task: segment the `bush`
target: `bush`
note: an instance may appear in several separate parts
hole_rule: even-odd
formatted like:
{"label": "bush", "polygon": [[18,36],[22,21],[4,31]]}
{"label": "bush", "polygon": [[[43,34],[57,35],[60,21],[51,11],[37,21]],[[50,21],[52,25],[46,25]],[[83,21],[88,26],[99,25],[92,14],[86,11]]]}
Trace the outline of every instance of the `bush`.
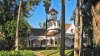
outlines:
{"label": "bush", "polygon": [[32,50],[57,50],[57,47],[29,47],[25,49]]}
{"label": "bush", "polygon": [[0,56],[35,56],[33,52],[34,51],[28,50],[20,50],[18,51],[0,51]]}

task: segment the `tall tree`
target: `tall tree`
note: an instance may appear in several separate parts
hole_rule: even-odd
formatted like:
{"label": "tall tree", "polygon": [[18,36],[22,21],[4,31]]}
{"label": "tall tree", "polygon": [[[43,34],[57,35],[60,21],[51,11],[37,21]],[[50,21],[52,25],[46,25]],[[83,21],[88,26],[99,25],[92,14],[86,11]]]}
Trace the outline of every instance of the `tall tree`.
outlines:
{"label": "tall tree", "polygon": [[[14,44],[8,44],[10,43],[14,43],[12,41],[12,39],[15,39],[15,32],[16,28],[15,30],[16,26],[15,28],[16,24],[16,19],[18,15],[18,10],[19,4],[18,4],[20,0],[0,0],[0,32],[4,34],[5,42],[6,42],[5,45],[7,46],[4,46],[8,49],[11,49],[14,45]],[[28,31],[29,27],[29,24],[27,23],[27,19],[30,15],[30,13],[28,12],[33,11],[34,6],[37,6],[41,0],[22,0],[21,13],[21,17],[20,18],[22,23],[23,21],[23,25],[22,24],[18,23],[21,25],[23,26],[21,26],[19,28],[19,35],[22,34],[20,37],[24,37],[25,34],[28,33],[24,31]],[[13,45],[11,48],[7,48],[8,46],[9,45],[9,46]],[[22,38],[24,39],[26,38]],[[13,40],[14,41],[16,40]]]}
{"label": "tall tree", "polygon": [[80,34],[79,47],[80,50],[79,51],[79,56],[83,56],[83,19],[82,15],[83,17],[82,12],[82,0],[79,0],[79,11],[80,23]]}
{"label": "tall tree", "polygon": [[99,56],[100,54],[99,50],[100,52],[100,0],[91,0],[92,7],[91,5],[92,8],[91,8],[93,19],[93,36],[94,40],[93,38],[96,49],[97,53],[96,51],[96,56]]}
{"label": "tall tree", "polygon": [[[95,46],[99,46],[100,48],[100,42],[99,44],[100,40],[100,18],[99,20],[100,16],[100,0],[95,0],[97,1],[94,0],[90,2],[92,2],[92,7],[91,11],[92,9],[93,22],[93,34]],[[93,4],[93,2],[94,2],[94,3]]]}
{"label": "tall tree", "polygon": [[79,0],[77,0],[76,10],[76,14],[75,23],[75,31],[74,44],[74,56],[79,56],[79,25],[78,27],[79,23]]}
{"label": "tall tree", "polygon": [[61,0],[61,41],[60,50],[60,54],[61,56],[65,56],[65,0]]}
{"label": "tall tree", "polygon": [[[89,47],[93,48],[93,31],[92,18],[91,10],[91,6],[90,2],[88,2],[84,4],[84,2],[82,8],[83,19],[84,17],[83,22],[83,27],[84,25],[83,29],[85,30],[82,30],[86,33],[84,34],[87,34],[87,46],[91,46]],[[88,0],[88,1],[89,1],[90,0]]]}
{"label": "tall tree", "polygon": [[[43,2],[44,3],[45,11],[46,12],[46,32],[47,32],[47,19],[48,19],[48,12],[49,12],[49,8],[51,4],[51,0],[45,0]],[[47,42],[46,42],[46,49],[47,49]],[[47,39],[47,34],[46,34],[46,39]],[[46,40],[47,41],[47,40]]]}
{"label": "tall tree", "polygon": [[16,32],[15,45],[15,51],[18,51],[19,47],[18,49],[18,45],[19,39],[18,41],[19,35],[19,19],[21,14],[21,10],[22,0],[20,0],[19,5],[18,14],[17,21]]}
{"label": "tall tree", "polygon": [[[92,28],[93,30],[92,21],[91,9],[91,5],[90,2],[84,3],[82,1],[81,5],[82,4],[81,8],[83,21],[83,27],[84,25],[83,30],[83,31],[86,35],[87,37],[86,38],[88,39],[82,39],[86,41],[85,43],[87,43],[87,46],[91,46],[92,49],[93,45],[93,39],[92,41],[93,37],[93,32]],[[71,21],[72,19],[75,23],[75,19],[76,15],[75,17],[76,13],[75,11],[76,9],[75,10],[74,8],[73,13],[70,19]],[[79,23],[79,25],[80,25],[80,24]],[[84,41],[83,40],[83,42],[84,42]]]}

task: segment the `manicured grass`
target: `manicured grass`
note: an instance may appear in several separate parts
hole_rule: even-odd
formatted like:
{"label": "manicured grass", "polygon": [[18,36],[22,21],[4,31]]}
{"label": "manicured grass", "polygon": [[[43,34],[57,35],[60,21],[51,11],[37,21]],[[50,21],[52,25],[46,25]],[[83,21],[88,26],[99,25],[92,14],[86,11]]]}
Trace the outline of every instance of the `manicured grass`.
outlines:
{"label": "manicured grass", "polygon": [[[40,52],[44,54],[46,55],[44,56],[60,56],[60,52],[57,50],[41,50],[37,51]],[[69,56],[71,55],[72,51],[73,50],[65,50],[65,54]],[[35,52],[36,52],[36,51],[35,50]]]}
{"label": "manicured grass", "polygon": [[0,51],[0,56],[35,56],[33,52],[34,51],[28,50],[21,50],[17,51],[11,50],[13,51]]}

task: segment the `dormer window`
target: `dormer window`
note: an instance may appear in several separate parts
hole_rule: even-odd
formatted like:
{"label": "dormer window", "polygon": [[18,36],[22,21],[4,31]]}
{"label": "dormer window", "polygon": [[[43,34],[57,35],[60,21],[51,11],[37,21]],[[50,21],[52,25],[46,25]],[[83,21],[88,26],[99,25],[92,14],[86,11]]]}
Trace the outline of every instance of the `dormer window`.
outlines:
{"label": "dormer window", "polygon": [[74,33],[74,29],[71,29],[71,33]]}
{"label": "dormer window", "polygon": [[55,15],[55,13],[51,13],[51,15]]}

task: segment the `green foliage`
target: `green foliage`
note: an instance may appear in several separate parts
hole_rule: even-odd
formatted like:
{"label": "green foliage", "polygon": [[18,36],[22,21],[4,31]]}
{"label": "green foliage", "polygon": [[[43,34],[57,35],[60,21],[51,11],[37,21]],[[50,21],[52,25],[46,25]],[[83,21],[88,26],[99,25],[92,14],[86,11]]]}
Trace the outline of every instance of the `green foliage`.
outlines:
{"label": "green foliage", "polygon": [[45,11],[48,15],[49,8],[51,4],[51,0],[43,0],[44,5],[45,9]]}
{"label": "green foliage", "polygon": [[[4,39],[2,40],[4,41],[0,41],[0,45],[3,46],[4,45],[5,48],[3,49],[7,48],[8,49],[14,48],[15,41],[16,27],[16,20],[18,15],[18,11],[19,3],[20,0],[0,0],[0,34],[1,32],[0,36],[0,40]],[[18,44],[22,47],[25,43],[25,41],[24,41],[28,35],[30,31],[30,26],[27,21],[27,19],[30,15],[30,10],[31,12],[34,8],[34,6],[37,6],[41,0],[22,0],[21,13],[20,21],[18,22],[20,22],[19,25],[19,39],[20,43],[19,41],[20,44]],[[0,49],[1,51],[1,47]],[[3,45],[2,44],[3,42]]]}
{"label": "green foliage", "polygon": [[45,47],[29,47],[25,49],[34,50],[47,50],[45,49],[50,50],[57,50],[57,47],[52,47],[49,46]]}
{"label": "green foliage", "polygon": [[[6,45],[9,45],[11,46],[14,45],[15,36],[16,32],[16,20],[10,20],[12,21],[7,21],[5,24],[5,31],[6,35],[5,33],[6,37],[5,36],[6,40],[5,41],[7,42]],[[24,47],[25,43],[25,40],[28,35],[30,31],[30,27],[27,21],[23,19],[20,19],[19,30],[19,42],[20,40],[19,45],[22,46],[23,45]],[[10,44],[11,44],[12,45],[10,45]]]}
{"label": "green foliage", "polygon": [[[92,24],[93,26],[92,22],[93,16],[92,18],[91,10],[91,6],[90,2],[84,3],[82,1],[82,10],[83,22],[83,32],[86,32],[84,33],[88,35],[88,39],[91,39],[89,40],[91,44],[92,47],[93,45],[93,39],[92,41],[93,37],[93,28]],[[76,14],[75,10],[74,10],[72,15],[70,19],[70,20],[74,20],[75,23],[75,20]],[[80,25],[80,24],[79,23],[79,25]]]}
{"label": "green foliage", "polygon": [[70,19],[70,20],[74,20],[75,22],[76,12],[75,10],[77,9],[73,10],[72,15]]}
{"label": "green foliage", "polygon": [[[19,0],[0,0],[0,19],[3,21],[11,20],[12,19],[16,19],[17,17],[18,12]],[[21,12],[21,16],[25,17],[29,17],[30,13],[28,12],[31,11],[34,7],[32,6],[37,6],[41,0],[24,0],[22,1]]]}
{"label": "green foliage", "polygon": [[20,50],[18,51],[0,51],[0,56],[35,56],[33,52],[34,51],[28,50]]}

